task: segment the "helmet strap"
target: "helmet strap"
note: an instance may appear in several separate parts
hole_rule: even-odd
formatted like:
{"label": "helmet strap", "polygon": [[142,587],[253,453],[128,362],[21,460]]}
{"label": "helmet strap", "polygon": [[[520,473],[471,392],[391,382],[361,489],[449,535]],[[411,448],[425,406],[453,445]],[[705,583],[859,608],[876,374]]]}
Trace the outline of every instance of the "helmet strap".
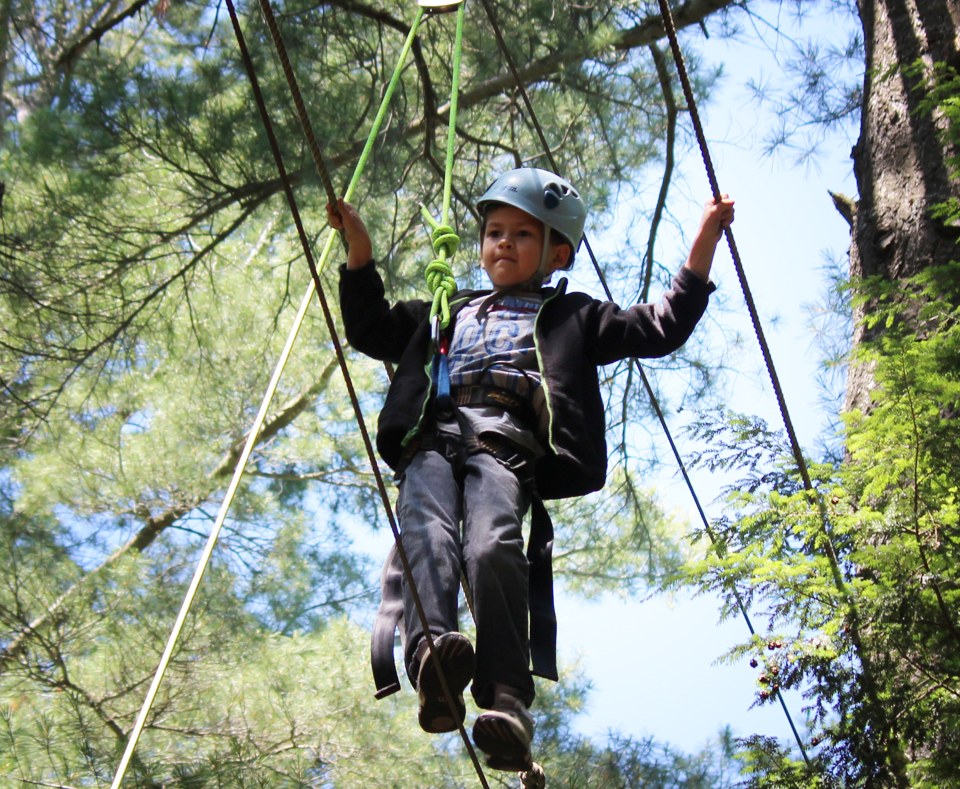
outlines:
{"label": "helmet strap", "polygon": [[537,275],[534,279],[536,280],[538,285],[548,278],[552,272],[548,271],[548,259],[550,247],[549,241],[552,233],[552,228],[545,222],[543,223],[544,229],[542,251],[540,263]]}

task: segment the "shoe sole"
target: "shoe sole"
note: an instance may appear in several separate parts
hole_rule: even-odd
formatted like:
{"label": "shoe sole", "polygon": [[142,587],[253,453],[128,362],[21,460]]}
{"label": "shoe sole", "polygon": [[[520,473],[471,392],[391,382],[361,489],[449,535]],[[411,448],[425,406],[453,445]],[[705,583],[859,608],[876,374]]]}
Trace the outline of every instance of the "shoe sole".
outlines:
{"label": "shoe sole", "polygon": [[418,685],[420,707],[418,718],[421,728],[428,733],[444,733],[456,730],[465,719],[466,711],[462,693],[473,677],[475,666],[474,650],[468,639],[458,634],[444,634],[434,641],[447,684],[454,698],[458,719],[451,718],[450,706],[444,696],[440,679],[429,651],[423,656]]}
{"label": "shoe sole", "polygon": [[517,732],[517,725],[508,720],[508,716],[501,717],[494,714],[486,713],[479,717],[473,728],[473,737],[475,745],[486,755],[486,763],[491,769],[522,772],[532,769],[532,759],[529,743]]}

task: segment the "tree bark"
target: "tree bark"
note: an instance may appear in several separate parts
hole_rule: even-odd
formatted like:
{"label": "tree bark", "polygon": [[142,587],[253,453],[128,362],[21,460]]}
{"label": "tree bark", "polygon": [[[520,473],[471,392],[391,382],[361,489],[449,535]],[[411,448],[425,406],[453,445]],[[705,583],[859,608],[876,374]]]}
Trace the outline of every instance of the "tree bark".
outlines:
{"label": "tree bark", "polygon": [[[959,68],[957,34],[960,23],[960,0],[858,0],[866,51],[866,65],[860,137],[852,152],[859,193],[859,202],[851,231],[850,272],[853,277],[879,276],[901,281],[931,266],[944,264],[960,256],[956,243],[958,230],[930,217],[931,207],[952,197],[960,197],[960,181],[950,179],[945,159],[952,153],[942,139],[943,121],[936,115],[921,116],[916,110],[922,92],[916,88],[922,77],[908,78],[895,69],[922,61],[928,69],[940,61]],[[847,409],[867,407],[872,381],[868,367],[851,365],[846,392]],[[861,323],[865,311],[861,308],[855,316],[854,347],[866,338]]]}

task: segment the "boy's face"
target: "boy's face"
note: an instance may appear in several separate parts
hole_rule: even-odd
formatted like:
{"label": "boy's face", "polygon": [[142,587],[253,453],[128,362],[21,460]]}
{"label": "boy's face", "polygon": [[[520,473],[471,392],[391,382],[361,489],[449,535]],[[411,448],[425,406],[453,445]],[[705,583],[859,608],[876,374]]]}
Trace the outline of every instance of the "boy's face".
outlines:
{"label": "boy's face", "polygon": [[[526,282],[536,275],[540,267],[544,238],[544,226],[542,222],[521,209],[506,204],[493,208],[488,212],[481,250],[481,264],[496,289],[501,290]],[[566,244],[557,245],[548,242],[547,261],[547,274],[563,267],[569,258],[570,247]]]}

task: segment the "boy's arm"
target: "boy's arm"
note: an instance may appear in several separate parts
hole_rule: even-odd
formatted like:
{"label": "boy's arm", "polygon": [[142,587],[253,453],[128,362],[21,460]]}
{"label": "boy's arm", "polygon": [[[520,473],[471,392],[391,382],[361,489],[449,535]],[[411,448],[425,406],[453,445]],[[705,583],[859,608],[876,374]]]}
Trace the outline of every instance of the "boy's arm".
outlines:
{"label": "boy's arm", "polygon": [[706,202],[697,232],[684,267],[692,271],[705,281],[708,281],[717,244],[722,236],[723,230],[734,221],[734,201],[726,194],[722,194],[718,202],[714,197]]}
{"label": "boy's arm", "polygon": [[341,267],[339,289],[341,312],[348,342],[357,350],[375,359],[398,363],[419,325],[429,316],[430,304],[421,300],[401,301],[391,307],[385,298],[384,286],[372,258],[372,244],[364,223],[356,208],[340,198],[337,207],[340,212],[335,212],[331,205],[327,205],[328,220],[334,229],[343,230],[349,247],[347,264]]}
{"label": "boy's arm", "polygon": [[599,364],[606,364],[628,357],[652,358],[665,356],[677,350],[686,342],[706,308],[709,296],[715,288],[709,277],[716,247],[724,228],[734,221],[734,202],[724,193],[719,201],[707,200],[687,261],[674,280],[672,288],[665,293],[660,303],[636,305],[625,310],[610,302],[598,303],[595,361]]}
{"label": "boy's arm", "polygon": [[691,335],[706,308],[710,295],[715,288],[712,282],[703,279],[691,269],[684,267],[673,280],[672,286],[658,303],[638,304],[628,308],[622,308],[611,302],[595,302],[595,330],[592,361],[597,364],[607,364],[630,357],[645,358],[663,357],[679,349]]}
{"label": "boy's arm", "polygon": [[357,269],[350,269],[345,265],[341,266],[339,289],[341,313],[347,339],[352,347],[364,354],[378,360],[398,363],[419,328],[426,323],[430,310],[430,303],[419,299],[399,302],[392,306],[386,300],[384,286],[375,264],[371,262]]}

